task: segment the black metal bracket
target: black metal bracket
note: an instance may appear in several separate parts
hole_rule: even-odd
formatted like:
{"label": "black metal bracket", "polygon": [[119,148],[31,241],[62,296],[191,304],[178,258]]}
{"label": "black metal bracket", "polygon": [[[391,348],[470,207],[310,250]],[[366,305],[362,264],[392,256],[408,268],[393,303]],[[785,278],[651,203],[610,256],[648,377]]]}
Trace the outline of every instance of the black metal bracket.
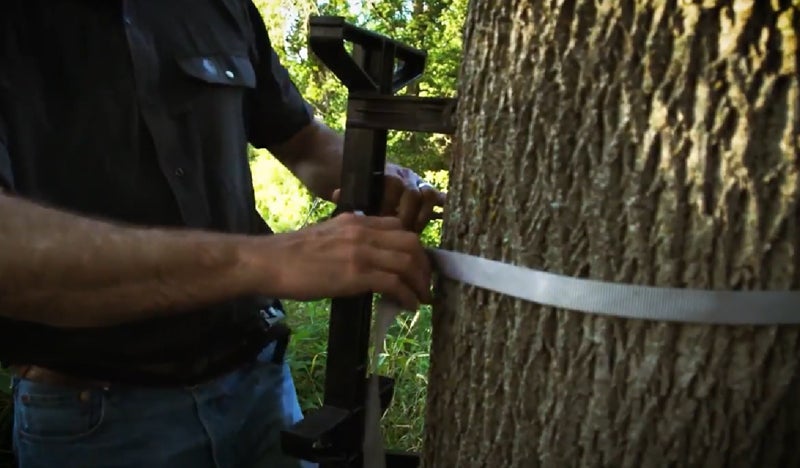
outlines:
{"label": "black metal bracket", "polygon": [[[349,24],[342,17],[312,16],[309,21],[309,40],[311,51],[348,87],[347,123],[344,138],[342,180],[338,211],[360,211],[369,216],[380,213],[384,188],[384,170],[386,159],[387,134],[389,129],[435,133],[453,133],[455,126],[453,120],[456,103],[455,99],[394,96],[396,92],[420,77],[424,70],[427,54],[389,38]],[[301,422],[282,433],[282,446],[285,453],[298,458],[320,463],[321,468],[346,467],[361,467],[364,430],[364,411],[367,381],[369,336],[372,314],[373,293],[351,297],[333,298],[329,331],[323,406],[308,413]],[[409,468],[420,465],[417,454],[386,451],[387,468]],[[384,413],[393,397],[394,380],[380,375],[379,380],[381,408]],[[345,42],[352,43],[352,53],[348,53]]]}
{"label": "black metal bracket", "polygon": [[354,128],[369,129],[389,129],[416,132],[452,134],[455,130],[454,116],[456,108],[456,100],[449,98],[432,98],[409,96],[390,96],[356,93],[350,93],[348,104],[348,111],[346,125],[348,129]]}

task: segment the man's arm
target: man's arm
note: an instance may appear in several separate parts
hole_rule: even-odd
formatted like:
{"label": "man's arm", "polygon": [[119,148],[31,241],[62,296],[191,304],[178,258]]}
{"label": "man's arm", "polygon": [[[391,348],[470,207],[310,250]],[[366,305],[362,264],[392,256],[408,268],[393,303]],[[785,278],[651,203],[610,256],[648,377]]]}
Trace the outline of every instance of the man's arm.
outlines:
{"label": "man's arm", "polygon": [[0,316],[64,327],[107,326],[159,315],[175,314],[188,309],[247,294],[303,300],[352,295],[370,291],[386,294],[411,309],[430,300],[430,264],[416,236],[404,231],[397,219],[350,216],[346,215],[294,233],[266,236],[244,236],[188,231],[133,228],[97,221],[47,208],[0,193]]}
{"label": "man's arm", "polygon": [[176,313],[186,309],[257,291],[256,278],[271,274],[253,275],[244,256],[249,239],[201,232],[129,228],[73,215],[0,193],[0,285],[0,315],[63,327],[111,325],[152,316]]}
{"label": "man's arm", "polygon": [[[343,161],[343,137],[320,121],[314,120],[283,142],[268,148],[314,195],[327,200],[337,202]],[[414,171],[388,162],[385,168],[385,187],[382,214],[388,216],[397,216],[402,222],[405,228],[417,232],[421,232],[433,215],[434,207],[444,205],[445,195],[429,185],[419,186],[422,180]]]}
{"label": "man's arm", "polygon": [[270,152],[274,155],[316,196],[329,201],[334,201],[334,193],[339,187],[341,176],[342,166],[343,136],[318,120],[314,119],[308,124],[286,141],[269,147]]}

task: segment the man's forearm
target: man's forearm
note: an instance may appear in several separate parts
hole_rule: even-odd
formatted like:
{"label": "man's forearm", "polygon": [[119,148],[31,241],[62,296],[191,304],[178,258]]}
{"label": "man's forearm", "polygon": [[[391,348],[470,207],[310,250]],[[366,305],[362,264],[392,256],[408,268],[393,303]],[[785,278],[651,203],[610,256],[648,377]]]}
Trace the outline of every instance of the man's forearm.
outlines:
{"label": "man's forearm", "polygon": [[172,313],[252,292],[255,287],[249,271],[243,267],[241,245],[247,244],[247,238],[192,231],[174,231],[123,227],[54,210],[0,193],[0,315],[64,327],[112,325],[143,318]]}
{"label": "man's forearm", "polygon": [[315,120],[283,144],[269,150],[316,196],[330,201],[335,190],[339,188],[341,176],[344,141],[342,135],[330,128],[322,122]]}

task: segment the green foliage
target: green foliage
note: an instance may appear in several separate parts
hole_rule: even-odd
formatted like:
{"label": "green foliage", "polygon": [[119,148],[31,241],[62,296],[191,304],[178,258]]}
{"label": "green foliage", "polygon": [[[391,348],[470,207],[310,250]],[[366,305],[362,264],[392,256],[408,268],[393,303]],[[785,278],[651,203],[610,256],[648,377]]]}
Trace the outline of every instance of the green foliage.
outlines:
{"label": "green foliage", "polygon": [[[421,234],[421,239],[424,245],[428,247],[438,247],[441,237],[442,219],[432,220]],[[449,173],[445,170],[439,170],[437,171],[425,171],[423,175],[424,179],[441,191],[446,191],[449,180]]]}
{"label": "green foliage", "polygon": [[[254,2],[259,6],[269,30],[273,45],[301,92],[316,110],[318,117],[335,129],[343,129],[345,120],[346,90],[307,48],[307,17],[312,14],[339,15],[356,24],[366,27],[427,51],[428,60],[424,76],[404,91],[409,94],[427,96],[454,96],[461,54],[461,33],[466,11],[466,0],[332,0],[324,2],[309,0],[261,0]],[[415,134],[404,132],[390,132],[388,150],[389,160],[420,170],[441,170],[447,167],[444,157],[450,143],[450,137],[439,135]]]}
{"label": "green foliage", "polygon": [[[461,57],[462,28],[465,20],[466,0],[361,0],[352,2],[357,5],[357,20],[360,25],[426,51],[427,55],[426,69],[420,80],[410,85],[405,92],[410,95],[451,97],[455,94],[456,84]],[[391,132],[388,146],[390,157],[397,163],[421,170],[441,170],[447,167],[445,158],[451,140],[449,136],[404,132]]]}
{"label": "green foliage", "polygon": [[[254,156],[251,160],[251,167],[257,207],[260,213],[275,232],[284,232],[298,229],[307,223],[317,220],[308,216],[316,214],[311,212],[314,200],[311,194],[292,173],[266,151],[262,150],[253,150]],[[314,210],[317,214],[323,210]]]}

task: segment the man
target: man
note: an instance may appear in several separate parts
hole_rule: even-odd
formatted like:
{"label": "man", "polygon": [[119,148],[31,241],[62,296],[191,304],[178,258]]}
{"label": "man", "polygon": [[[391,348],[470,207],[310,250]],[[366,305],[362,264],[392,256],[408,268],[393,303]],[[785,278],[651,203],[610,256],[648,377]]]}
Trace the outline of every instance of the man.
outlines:
{"label": "man", "polygon": [[296,467],[300,463],[280,454],[279,431],[300,418],[292,381],[282,357],[283,342],[272,320],[280,311],[279,298],[307,300],[373,291],[386,294],[411,309],[429,299],[430,267],[415,232],[422,229],[443,197],[407,169],[387,166],[386,218],[342,216],[293,233],[272,235],[256,211],[246,151],[247,142],[269,149],[316,194],[332,200],[339,185],[342,137],[317,121],[277,59],[255,6],[248,0],[6,0],[0,4],[0,296],[0,360],[16,373],[14,445],[20,467]]}

